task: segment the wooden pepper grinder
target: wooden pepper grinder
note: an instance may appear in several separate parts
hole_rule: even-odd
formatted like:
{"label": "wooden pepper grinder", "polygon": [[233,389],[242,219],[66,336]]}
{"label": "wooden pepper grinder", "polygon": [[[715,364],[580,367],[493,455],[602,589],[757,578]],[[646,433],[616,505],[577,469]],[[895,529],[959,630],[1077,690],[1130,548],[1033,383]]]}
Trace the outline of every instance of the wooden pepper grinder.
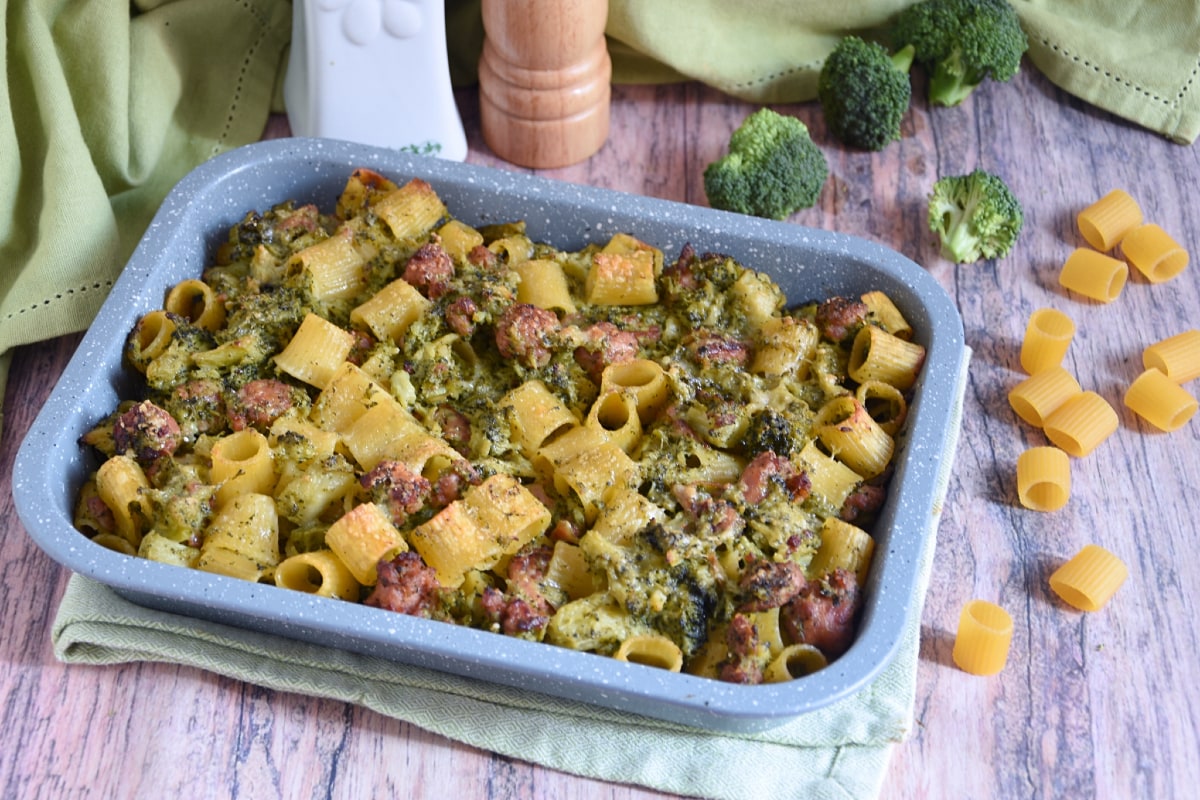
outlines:
{"label": "wooden pepper grinder", "polygon": [[485,141],[495,154],[508,161],[529,168],[553,168],[573,164],[588,158],[603,145],[608,135],[612,67],[604,36],[607,19],[608,0],[482,0],[482,12],[485,35],[479,66],[481,128]]}

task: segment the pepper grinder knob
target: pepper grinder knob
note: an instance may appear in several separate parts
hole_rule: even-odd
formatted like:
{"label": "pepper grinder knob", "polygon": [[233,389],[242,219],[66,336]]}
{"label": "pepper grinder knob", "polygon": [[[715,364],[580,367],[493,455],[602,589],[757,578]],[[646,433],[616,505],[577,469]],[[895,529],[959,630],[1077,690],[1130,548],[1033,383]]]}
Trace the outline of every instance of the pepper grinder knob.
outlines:
{"label": "pepper grinder knob", "polygon": [[599,150],[608,137],[612,66],[604,36],[607,19],[608,0],[482,0],[482,10],[485,35],[479,66],[481,129],[485,141],[496,155],[514,164],[532,168],[550,168],[566,166],[584,160]]}

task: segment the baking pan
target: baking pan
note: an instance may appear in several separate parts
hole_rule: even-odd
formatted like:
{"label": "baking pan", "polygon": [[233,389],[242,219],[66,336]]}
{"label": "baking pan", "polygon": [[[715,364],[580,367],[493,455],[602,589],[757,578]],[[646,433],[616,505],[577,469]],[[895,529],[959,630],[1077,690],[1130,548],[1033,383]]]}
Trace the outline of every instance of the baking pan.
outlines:
{"label": "baking pan", "polygon": [[[894,251],[860,238],[692,206],[333,140],[281,139],[250,145],[212,159],[185,177],[166,199],[31,428],[17,455],[13,484],[18,513],[28,533],[52,559],[111,588],[130,601],[158,609],[372,655],[698,727],[726,731],[759,731],[846,697],[867,684],[893,657],[909,615],[920,566],[934,539],[939,469],[950,453],[952,413],[964,344],[961,320],[949,297],[924,269]],[[121,555],[92,543],[71,526],[76,493],[98,462],[77,439],[137,388],[140,377],[122,366],[122,346],[139,316],[162,305],[166,289],[185,278],[198,277],[231,227],[250,210],[264,210],[289,198],[331,210],[352,169],[368,167],[398,182],[417,176],[430,182],[456,218],[477,225],[524,219],[530,237],[570,251],[625,231],[672,254],[690,242],[697,252],[721,252],[772,276],[794,302],[882,289],[911,322],[927,355],[904,433],[900,434],[890,495],[872,531],[876,547],[857,639],[844,655],[821,671],[790,682],[755,686],[734,685],[641,665]]]}

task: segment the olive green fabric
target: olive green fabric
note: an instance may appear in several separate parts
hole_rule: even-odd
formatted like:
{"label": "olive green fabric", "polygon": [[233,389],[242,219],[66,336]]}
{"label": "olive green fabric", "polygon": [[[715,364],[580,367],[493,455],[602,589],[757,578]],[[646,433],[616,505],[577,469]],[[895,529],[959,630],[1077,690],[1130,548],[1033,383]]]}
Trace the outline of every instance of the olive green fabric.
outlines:
{"label": "olive green fabric", "polygon": [[[0,86],[0,316],[0,355],[19,345],[83,329],[93,317],[166,193],[190,169],[216,154],[260,137],[268,115],[271,94],[290,38],[291,4],[285,0],[150,0],[130,4],[129,0],[8,0],[1,22],[5,80]],[[0,360],[0,390],[7,372],[7,357]]]}

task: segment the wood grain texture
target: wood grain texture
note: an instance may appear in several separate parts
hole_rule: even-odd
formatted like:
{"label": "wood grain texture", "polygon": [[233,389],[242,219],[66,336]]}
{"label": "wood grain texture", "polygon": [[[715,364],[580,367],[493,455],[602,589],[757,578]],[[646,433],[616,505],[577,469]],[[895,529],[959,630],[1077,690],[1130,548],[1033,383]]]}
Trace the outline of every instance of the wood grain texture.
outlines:
{"label": "wood grain texture", "polygon": [[[1069,296],[1057,286],[1057,268],[1081,239],[1074,227],[1074,213],[1113,187],[1128,189],[1151,219],[1200,255],[1195,187],[1200,181],[1197,149],[1173,144],[1074,100],[1029,68],[1010,84],[986,86],[959,108],[930,110],[919,88],[900,141],[881,153],[846,152],[829,140],[815,105],[779,107],[805,120],[829,157],[832,175],[817,207],[795,215],[793,222],[857,234],[897,249],[927,267],[960,307],[973,357],[956,466],[938,535],[931,587],[923,614],[914,730],[893,755],[884,798],[1165,798],[1190,796],[1200,781],[1200,613],[1200,564],[1194,545],[1200,480],[1200,419],[1169,435],[1151,431],[1120,404],[1124,388],[1140,372],[1142,347],[1200,323],[1200,266],[1156,287],[1134,275],[1117,302],[1104,306]],[[68,337],[17,351],[8,387],[0,452],[0,660],[0,723],[8,746],[0,749],[0,796],[28,798],[137,797],[444,797],[637,800],[662,796],[642,789],[577,778],[460,745],[354,706],[262,689],[186,667],[144,664],[114,668],[62,667],[51,655],[47,631],[67,576],[25,537],[12,506],[9,478],[17,445],[79,339]],[[703,205],[702,168],[723,153],[729,134],[753,107],[691,84],[613,88],[612,129],[603,149],[584,162],[540,175]],[[1005,394],[1022,378],[1017,353],[1029,312],[1048,304],[1066,311],[1079,326],[1065,363],[1085,388],[1099,392],[1119,411],[1120,429],[1091,456],[1073,462],[1073,496],[1065,509],[1051,514],[1026,511],[1016,503],[1015,462],[1022,449],[1046,441],[1009,409]],[[1014,253],[999,262],[956,267],[942,260],[925,223],[925,194],[938,175],[965,172],[978,165],[1003,175],[1026,206],[1026,228]],[[1006,670],[993,678],[976,678],[954,669],[949,656],[959,609],[974,596],[1002,604],[1015,618],[1014,642]],[[1071,610],[1048,591],[1050,571],[1089,541],[1110,549],[1130,564],[1130,577],[1107,608],[1091,615]],[[480,134],[477,94],[459,93],[473,162],[513,168],[489,154]],[[276,119],[267,135],[287,134]]]}

